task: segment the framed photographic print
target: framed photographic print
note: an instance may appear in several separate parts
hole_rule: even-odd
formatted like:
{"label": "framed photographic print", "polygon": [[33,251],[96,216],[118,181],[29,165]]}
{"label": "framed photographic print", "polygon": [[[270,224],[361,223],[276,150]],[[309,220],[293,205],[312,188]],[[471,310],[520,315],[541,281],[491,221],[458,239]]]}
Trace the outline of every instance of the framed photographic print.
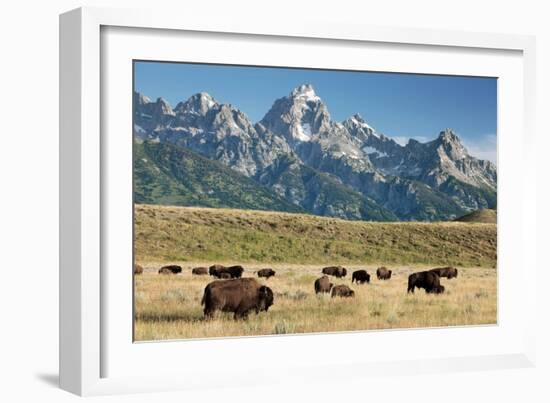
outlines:
{"label": "framed photographic print", "polygon": [[[530,366],[534,357],[532,310],[534,296],[526,281],[536,271],[530,238],[536,218],[530,211],[532,180],[512,168],[518,159],[528,160],[532,149],[533,39],[520,36],[375,28],[312,22],[299,27],[276,23],[183,19],[156,12],[79,9],[61,16],[61,154],[60,378],[62,387],[77,394],[100,394],[292,381],[294,374],[322,380],[327,368],[337,369],[338,377],[391,373]],[[338,345],[338,354],[318,354],[330,345]]]}

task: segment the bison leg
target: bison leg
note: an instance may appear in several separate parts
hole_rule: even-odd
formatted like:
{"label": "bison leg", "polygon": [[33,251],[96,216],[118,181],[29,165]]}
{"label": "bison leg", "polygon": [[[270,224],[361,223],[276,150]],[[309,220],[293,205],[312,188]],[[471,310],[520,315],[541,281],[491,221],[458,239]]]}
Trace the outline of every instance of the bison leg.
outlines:
{"label": "bison leg", "polygon": [[241,304],[238,305],[234,313],[234,318],[235,320],[242,319],[247,319],[249,309],[241,303]]}
{"label": "bison leg", "polygon": [[247,319],[248,317],[248,310],[242,310],[238,309],[234,314],[234,320],[243,319]]}
{"label": "bison leg", "polygon": [[211,319],[213,316],[215,310],[208,307],[205,307],[204,309],[204,313],[205,319]]}

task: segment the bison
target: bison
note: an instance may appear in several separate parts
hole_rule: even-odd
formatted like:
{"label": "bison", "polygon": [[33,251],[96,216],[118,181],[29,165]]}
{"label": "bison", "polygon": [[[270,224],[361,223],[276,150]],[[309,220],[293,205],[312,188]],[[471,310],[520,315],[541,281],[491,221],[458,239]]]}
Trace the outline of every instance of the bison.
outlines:
{"label": "bison", "polygon": [[134,267],[134,275],[142,274],[143,272],[143,267],[141,265],[137,264],[135,264]]}
{"label": "bison", "polygon": [[314,284],[315,292],[316,294],[321,293],[329,293],[331,290],[333,286],[328,276],[325,275],[320,278],[316,279]]}
{"label": "bison", "polygon": [[209,274],[215,277],[220,278],[227,278],[228,274],[230,278],[240,278],[245,269],[242,266],[238,265],[227,267],[220,265],[213,265],[209,267]]}
{"label": "bison", "polygon": [[208,268],[204,267],[196,267],[192,269],[192,274],[195,275],[207,275],[208,273]]}
{"label": "bison", "polygon": [[160,268],[158,272],[160,274],[177,274],[182,272],[182,267],[178,265],[168,265]]}
{"label": "bison", "polygon": [[209,275],[217,277],[218,273],[226,268],[225,267],[225,266],[218,264],[214,264],[216,265],[211,265],[209,268]]}
{"label": "bison", "polygon": [[440,278],[445,277],[448,279],[456,278],[458,274],[458,270],[456,268],[452,267],[444,267],[442,268],[436,268],[429,270],[432,272],[437,273]]}
{"label": "bison", "polygon": [[353,297],[355,296],[355,292],[347,286],[345,285],[337,285],[332,288],[331,298],[332,297]]}
{"label": "bison", "polygon": [[423,271],[409,275],[408,282],[408,287],[407,292],[414,292],[415,287],[425,289],[426,293],[444,293],[444,287],[440,283],[440,279],[437,273],[429,271]]}
{"label": "bison", "polygon": [[244,271],[244,269],[243,267],[239,265],[234,265],[236,266],[231,266],[226,268],[227,272],[231,275],[231,278],[241,278]]}
{"label": "bison", "polygon": [[370,274],[368,274],[366,270],[357,270],[353,272],[352,277],[352,283],[357,282],[355,283],[362,284],[366,282],[366,283],[370,283]]}
{"label": "bison", "polygon": [[276,272],[272,269],[268,268],[266,268],[258,270],[257,275],[259,277],[264,277],[267,279],[272,276],[275,276]]}
{"label": "bison", "polygon": [[387,280],[391,279],[392,271],[393,270],[389,270],[385,267],[379,267],[377,270],[377,278],[380,280]]}
{"label": "bison", "polygon": [[261,311],[268,311],[269,307],[274,304],[274,296],[272,290],[268,287],[260,284],[256,279],[250,278],[242,278],[223,281],[214,281],[210,283],[205,287],[201,305],[204,305],[204,312],[205,318],[211,318],[216,310],[234,313],[234,319],[247,318],[250,311],[255,311],[257,315]]}
{"label": "bison", "polygon": [[347,271],[344,267],[340,266],[330,266],[322,269],[322,273],[328,275],[334,276],[338,278],[346,277]]}

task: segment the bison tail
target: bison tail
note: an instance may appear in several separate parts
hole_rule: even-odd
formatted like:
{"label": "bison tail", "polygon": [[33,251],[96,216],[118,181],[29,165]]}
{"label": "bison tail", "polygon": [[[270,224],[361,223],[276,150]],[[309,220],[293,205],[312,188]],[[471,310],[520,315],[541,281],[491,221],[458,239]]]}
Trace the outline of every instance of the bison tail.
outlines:
{"label": "bison tail", "polygon": [[207,294],[209,290],[209,287],[207,286],[204,291],[203,298],[202,296],[201,302],[201,306],[204,305],[205,305]]}
{"label": "bison tail", "polygon": [[411,280],[413,279],[409,279],[408,284],[407,293],[413,292],[414,294],[414,290],[415,286],[413,281]]}

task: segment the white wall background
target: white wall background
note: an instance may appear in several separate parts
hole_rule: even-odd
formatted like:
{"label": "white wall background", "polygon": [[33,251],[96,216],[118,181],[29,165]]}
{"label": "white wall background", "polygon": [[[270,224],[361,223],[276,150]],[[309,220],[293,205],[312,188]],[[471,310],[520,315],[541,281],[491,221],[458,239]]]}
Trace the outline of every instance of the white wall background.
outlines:
{"label": "white wall background", "polygon": [[[349,21],[366,24],[529,34],[537,36],[538,93],[537,98],[538,128],[538,156],[536,169],[539,175],[538,199],[540,223],[538,237],[541,269],[548,265],[541,257],[548,237],[543,229],[548,222],[548,175],[547,158],[549,146],[546,118],[550,110],[550,33],[546,1],[524,0],[520,1],[476,0],[447,1],[441,0],[310,1],[282,0],[271,2],[235,0],[179,1],[157,0],[84,1],[60,0],[54,1],[21,0],[3,2],[0,8],[0,234],[1,238],[0,281],[0,400],[7,402],[29,401],[54,402],[75,401],[76,397],[57,389],[58,269],[58,14],[81,5],[120,7],[181,7],[179,12],[206,15],[214,13],[230,17],[234,13],[246,13],[252,18],[292,19],[298,23],[303,16],[325,20]],[[165,402],[252,401],[392,401],[396,400],[453,402],[476,401],[549,401],[548,381],[550,374],[548,294],[542,295],[549,278],[546,272],[532,282],[539,285],[540,328],[538,346],[538,365],[535,369],[389,378],[383,377],[332,385],[305,385],[300,388],[273,387],[242,390],[218,390],[196,393],[171,393],[93,398],[100,401]]]}

